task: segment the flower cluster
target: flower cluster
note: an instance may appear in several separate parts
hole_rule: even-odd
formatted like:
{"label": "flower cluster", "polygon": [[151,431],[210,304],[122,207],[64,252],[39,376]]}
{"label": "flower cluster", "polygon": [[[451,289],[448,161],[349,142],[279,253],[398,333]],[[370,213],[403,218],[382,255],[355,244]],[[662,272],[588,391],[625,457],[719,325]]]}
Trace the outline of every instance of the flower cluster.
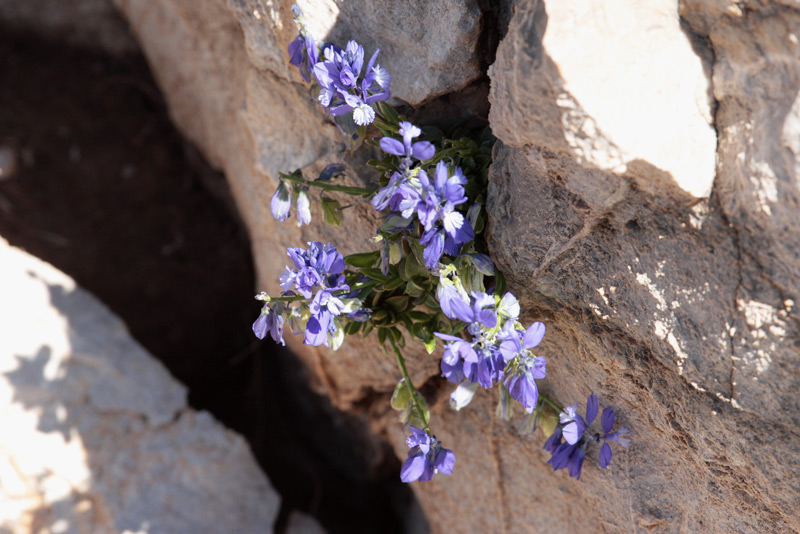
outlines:
{"label": "flower cluster", "polygon": [[372,103],[387,100],[390,96],[391,74],[375,62],[380,50],[375,51],[364,68],[365,53],[364,48],[355,41],[349,41],[344,49],[332,44],[323,44],[321,48],[322,56],[313,37],[304,25],[300,11],[295,9],[295,19],[300,29],[300,35],[289,45],[290,63],[298,68],[303,79],[309,81],[309,74],[313,74],[320,87],[318,99],[321,105],[329,110],[333,116],[339,117],[351,114],[356,125],[363,126],[371,124],[376,118]]}
{"label": "flower cluster", "polygon": [[[538,387],[535,381],[546,377],[546,359],[531,352],[541,341],[545,332],[544,323],[536,322],[526,329],[518,322],[519,304],[513,293],[506,293],[502,298],[473,290],[467,300],[458,290],[444,290],[442,298],[442,309],[448,317],[462,321],[468,325],[466,329],[470,340],[442,333],[436,333],[437,337],[447,341],[441,363],[442,376],[455,383],[465,380],[487,389],[498,383],[502,383],[512,399],[517,400],[526,412],[532,413],[539,403]],[[465,391],[476,391],[474,387],[468,389],[462,388],[454,393],[453,404],[459,409],[472,401]]]}
{"label": "flower cluster", "polygon": [[612,432],[615,420],[615,413],[613,409],[607,407],[603,411],[601,418],[601,425],[602,433],[590,430],[590,426],[597,416],[599,409],[599,403],[596,395],[592,394],[588,397],[585,418],[577,413],[577,405],[567,407],[560,413],[560,423],[553,434],[545,443],[544,448],[552,454],[549,462],[555,470],[566,468],[571,476],[579,480],[586,453],[589,445],[602,443],[599,455],[601,468],[606,468],[609,464],[612,456],[612,452],[609,442],[615,442],[624,447],[628,447],[630,440],[626,437],[631,433],[624,425],[617,432]]}
{"label": "flower cluster", "polygon": [[386,153],[402,157],[400,171],[394,173],[385,187],[378,191],[372,201],[374,206],[380,210],[388,208],[398,213],[410,224],[410,219],[415,215],[423,229],[419,244],[425,245],[424,254],[425,266],[435,268],[444,252],[452,256],[457,256],[462,245],[473,240],[475,236],[471,223],[455,208],[468,201],[463,187],[468,181],[458,166],[451,173],[443,160],[436,164],[432,181],[423,167],[411,168],[413,158],[421,161],[431,159],[435,153],[433,145],[427,141],[411,142],[422,133],[419,128],[408,122],[399,122],[399,132],[403,139],[402,143],[394,138],[386,136],[380,140],[380,147]]}
{"label": "flower cluster", "polygon": [[[402,482],[430,481],[436,473],[452,474],[456,454],[443,446],[430,429],[430,412],[424,397],[413,385],[401,350],[409,337],[423,343],[429,354],[434,352],[438,339],[445,345],[440,364],[442,376],[457,386],[450,396],[450,405],[458,411],[468,405],[481,388],[499,391],[498,416],[508,421],[517,402],[524,412],[519,430],[531,433],[542,419],[555,431],[546,442],[554,470],[565,468],[578,479],[590,443],[600,445],[600,465],[607,468],[612,455],[610,441],[627,447],[629,431],[624,427],[612,433],[616,413],[607,407],[601,417],[602,432],[589,430],[598,414],[597,396],[589,396],[585,418],[577,413],[577,405],[564,409],[539,391],[537,381],[546,378],[547,359],[535,353],[547,330],[541,321],[525,326],[520,321],[520,304],[515,295],[505,290],[505,280],[487,254],[488,247],[481,235],[486,222],[482,211],[494,138],[490,132],[458,128],[448,132],[426,127],[427,140],[418,140],[423,132],[384,102],[389,98],[390,74],[376,64],[378,50],[367,61],[363,47],[351,40],[344,49],[333,44],[318,45],[306,29],[298,9],[299,36],[289,46],[290,63],[298,67],[304,80],[319,84],[319,100],[345,132],[352,133],[354,124],[360,127],[353,139],[378,146],[385,155],[368,163],[381,172],[370,188],[333,183],[347,172],[344,164],[329,164],[315,180],[305,179],[301,170],[280,175],[280,183],[270,205],[274,218],[284,221],[296,206],[298,225],[311,223],[309,188],[317,188],[325,222],[338,225],[343,221],[342,210],[366,200],[385,215],[374,239],[380,249],[343,257],[333,245],[312,241],[307,248],[288,248],[287,253],[293,263],[280,275],[281,296],[273,298],[263,292],[255,298],[265,302],[252,330],[261,340],[268,334],[282,344],[285,324],[296,334],[304,332],[304,343],[338,349],[346,335],[375,333],[381,347],[391,349],[402,376],[390,401],[407,431],[408,456],[400,472]],[[358,201],[342,206],[328,192],[358,196]],[[556,426],[555,415],[560,411],[560,423]]]}
{"label": "flower cluster", "polygon": [[[342,256],[331,243],[326,245],[316,241],[308,243],[308,249],[293,247],[286,251],[295,267],[287,267],[279,279],[283,292],[279,299],[271,299],[265,292],[256,297],[265,302],[260,315],[253,326],[254,334],[262,340],[268,331],[275,341],[285,344],[282,336],[284,322],[288,320],[294,332],[304,331],[304,343],[316,346],[324,344],[336,350],[344,339],[341,316],[345,314],[353,320],[363,320],[363,309],[359,300],[346,295],[350,288],[343,274],[345,264]],[[288,302],[298,302],[298,306],[289,306]],[[301,297],[312,301],[302,303]]]}

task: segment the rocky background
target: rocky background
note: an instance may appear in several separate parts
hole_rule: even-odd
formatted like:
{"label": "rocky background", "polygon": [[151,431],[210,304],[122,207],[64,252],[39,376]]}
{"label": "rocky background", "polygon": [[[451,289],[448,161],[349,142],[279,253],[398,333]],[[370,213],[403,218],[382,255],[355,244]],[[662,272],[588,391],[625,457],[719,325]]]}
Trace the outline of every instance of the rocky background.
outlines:
{"label": "rocky background", "polygon": [[[438,355],[411,354],[411,372],[432,405],[437,435],[459,458],[454,476],[412,486],[433,532],[795,532],[800,530],[800,326],[795,308],[800,291],[800,5],[795,1],[654,0],[647,2],[586,0],[582,2],[437,0],[422,3],[312,0],[299,1],[317,38],[340,42],[355,38],[369,50],[381,47],[380,64],[392,71],[394,101],[422,124],[459,116],[487,119],[498,139],[491,171],[488,208],[490,251],[531,319],[545,320],[549,329],[541,350],[550,362],[543,388],[563,404],[581,402],[593,391],[634,433],[631,448],[616,454],[608,471],[588,457],[580,483],[550,469],[540,440],[520,437],[512,425],[493,420],[494,398],[484,394],[459,415],[447,407],[448,386],[438,378]],[[347,212],[344,230],[276,223],[268,211],[278,172],[344,161],[353,169],[351,180],[365,180],[365,153],[350,153],[287,61],[286,46],[296,35],[288,0],[114,0],[146,55],[177,126],[225,176],[250,237],[259,287],[273,292],[286,260],[280,251],[312,239],[331,240],[345,253],[367,249],[374,219],[368,208]],[[348,343],[335,353],[293,342],[290,347],[311,371],[311,385],[341,410],[360,417],[403,458],[407,447],[387,400],[399,376],[392,362],[371,341]],[[98,32],[91,18],[78,18],[69,36]],[[37,24],[37,15],[4,7],[19,24]]]}

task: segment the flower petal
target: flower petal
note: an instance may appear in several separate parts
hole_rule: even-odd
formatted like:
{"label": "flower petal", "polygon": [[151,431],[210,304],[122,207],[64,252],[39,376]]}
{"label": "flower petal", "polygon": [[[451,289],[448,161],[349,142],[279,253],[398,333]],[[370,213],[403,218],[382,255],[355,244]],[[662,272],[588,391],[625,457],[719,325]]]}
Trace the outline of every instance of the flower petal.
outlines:
{"label": "flower petal", "polygon": [[379,142],[380,147],[383,152],[390,154],[400,156],[405,156],[405,150],[403,145],[401,141],[388,137],[383,137]]}
{"label": "flower petal", "polygon": [[612,457],[612,452],[611,448],[608,443],[604,443],[602,447],[599,455],[600,459],[601,468],[606,468],[609,464]]}
{"label": "flower petal", "polygon": [[523,348],[530,349],[536,347],[542,340],[545,333],[545,325],[541,322],[535,322],[526,330],[523,341]]}
{"label": "flower petal", "polygon": [[416,454],[408,457],[401,469],[401,482],[408,483],[418,480],[423,474],[425,467],[425,457],[420,451]]}
{"label": "flower petal", "polygon": [[427,141],[420,141],[412,144],[412,153],[413,157],[421,161],[430,159],[434,156],[435,152],[435,148],[433,144]]}
{"label": "flower petal", "polygon": [[603,411],[601,418],[601,423],[603,431],[606,434],[610,433],[614,425],[615,416],[615,412],[612,408],[607,407]]}
{"label": "flower petal", "polygon": [[599,407],[597,395],[593,394],[587,398],[586,422],[587,426],[592,424],[598,413]]}

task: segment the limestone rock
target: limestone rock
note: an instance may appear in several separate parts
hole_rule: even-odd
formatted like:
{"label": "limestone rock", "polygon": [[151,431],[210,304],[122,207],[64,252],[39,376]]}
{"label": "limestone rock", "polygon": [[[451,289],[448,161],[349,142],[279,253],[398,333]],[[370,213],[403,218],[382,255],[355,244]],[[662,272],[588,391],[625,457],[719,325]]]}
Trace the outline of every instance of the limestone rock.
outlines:
{"label": "limestone rock", "polygon": [[[447,384],[435,386],[438,358],[411,354],[411,371],[416,384],[426,382],[438,437],[458,455],[455,475],[415,486],[434,532],[791,532],[800,530],[800,469],[798,319],[795,307],[800,297],[799,158],[800,20],[796,2],[661,0],[643,7],[622,1],[572,3],[519,0],[491,70],[490,123],[498,138],[487,206],[491,252],[530,315],[549,325],[541,351],[550,361],[543,387],[565,403],[581,402],[593,391],[635,432],[630,450],[616,452],[609,470],[600,470],[594,455],[588,458],[580,484],[550,470],[539,438],[529,441],[492,417],[494,400],[487,391],[457,416],[447,408]],[[363,249],[374,225],[366,205],[352,210],[347,232],[317,225],[302,229],[272,221],[268,206],[280,171],[319,171],[326,162],[345,160],[358,184],[365,155],[351,153],[286,62],[282,51],[294,35],[287,3],[250,0],[147,1],[115,0],[137,34],[179,126],[227,176],[252,240],[261,287],[274,292],[286,259],[281,251],[311,239],[335,242],[345,253]],[[441,0],[407,13],[405,4],[320,2],[302,4],[316,31],[338,41],[359,37],[368,50],[379,47],[395,77],[394,95],[413,104],[464,86],[476,78],[477,11],[475,4]],[[301,346],[296,338],[290,342],[337,405],[345,408],[389,394],[398,377],[393,365],[372,343],[347,343],[338,353]],[[367,411],[374,429],[388,436],[401,459],[407,452],[394,415],[377,408]]]}
{"label": "limestone rock", "polygon": [[2,266],[0,314],[0,426],[4,432],[0,445],[0,529],[4,532],[65,532],[74,533],[129,532],[271,532],[281,500],[258,467],[244,439],[223,428],[210,415],[187,408],[185,388],[172,379],[166,369],[131,338],[121,320],[61,272],[0,240],[0,262]]}
{"label": "limestone rock", "polygon": [[[654,152],[643,150],[631,161],[616,129],[627,122],[604,127],[606,113],[634,109],[650,97],[628,94],[624,110],[605,82],[607,74],[660,80],[659,57],[644,65],[650,34],[677,30],[677,5],[651,15],[672,19],[658,28],[635,23],[643,13],[613,17],[626,29],[619,36],[643,43],[633,64],[626,63],[627,54],[616,54],[587,72],[576,72],[570,49],[598,31],[598,15],[618,9],[612,1],[605,10],[579,15],[577,5],[520,1],[492,69],[491,123],[501,142],[495,148],[488,203],[491,253],[532,316],[549,324],[542,352],[549,356],[547,387],[564,403],[583,402],[590,391],[615,408],[635,434],[632,448],[614,458],[610,474],[599,471],[594,457],[581,483],[568,490],[573,496],[562,501],[548,489],[547,506],[560,501],[571,532],[620,531],[792,532],[800,528],[799,502],[800,467],[785,460],[799,451],[800,363],[795,340],[800,336],[796,312],[799,249],[797,207],[800,181],[795,137],[800,60],[795,36],[800,29],[798,14],[790,9],[727,11],[722,17],[703,2],[681,2],[681,15],[698,56],[693,62],[706,61],[719,141],[713,188],[708,199],[692,200],[708,193],[685,186],[679,174],[688,164],[665,165]],[[534,481],[548,467],[533,459],[516,463],[514,472],[502,470],[504,456],[522,458],[526,444],[505,434],[474,452],[467,462],[500,456],[498,490],[508,497],[509,511],[495,513],[515,532],[523,504],[511,490],[517,475]],[[716,144],[698,141],[691,131],[682,139],[669,138],[677,157],[708,171],[706,149]],[[650,127],[640,126],[641,134],[655,144],[673,134],[660,128],[666,123],[647,113]],[[525,518],[531,532],[552,527],[532,511]],[[597,85],[595,96],[579,96],[584,73]],[[673,74],[686,76],[676,55]],[[598,58],[589,49],[577,59]],[[567,36],[563,24],[575,24]],[[603,157],[586,157],[593,150]]]}

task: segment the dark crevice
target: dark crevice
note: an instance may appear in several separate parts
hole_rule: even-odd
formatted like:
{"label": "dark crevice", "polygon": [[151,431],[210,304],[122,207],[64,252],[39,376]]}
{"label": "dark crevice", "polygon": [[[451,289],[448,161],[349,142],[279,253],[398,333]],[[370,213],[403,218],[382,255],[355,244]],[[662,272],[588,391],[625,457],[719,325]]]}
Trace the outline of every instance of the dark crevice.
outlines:
{"label": "dark crevice", "polygon": [[409,116],[410,120],[418,124],[438,127],[446,131],[452,128],[454,124],[463,124],[472,128],[476,128],[488,125],[490,80],[487,69],[495,62],[498,46],[507,33],[512,13],[512,0],[478,0],[478,5],[481,11],[481,28],[476,44],[480,75],[476,80],[461,89],[439,96],[415,109],[410,106],[399,106],[398,111]]}
{"label": "dark crevice", "polygon": [[315,515],[329,533],[426,532],[425,519],[411,490],[398,479],[400,463],[388,445],[369,433],[363,417],[343,414],[309,388],[307,371],[294,356],[271,343],[254,340],[250,327],[260,308],[253,298],[255,282],[249,242],[237,216],[223,176],[212,169],[172,126],[163,100],[142,56],[110,57],[100,53],[68,47],[4,28],[0,30],[0,147],[11,147],[18,160],[17,174],[0,182],[0,237],[59,268],[99,298],[124,320],[133,336],[188,387],[191,407],[207,411],[247,439],[255,456],[282,497],[283,507],[277,526],[281,529],[293,509]]}

